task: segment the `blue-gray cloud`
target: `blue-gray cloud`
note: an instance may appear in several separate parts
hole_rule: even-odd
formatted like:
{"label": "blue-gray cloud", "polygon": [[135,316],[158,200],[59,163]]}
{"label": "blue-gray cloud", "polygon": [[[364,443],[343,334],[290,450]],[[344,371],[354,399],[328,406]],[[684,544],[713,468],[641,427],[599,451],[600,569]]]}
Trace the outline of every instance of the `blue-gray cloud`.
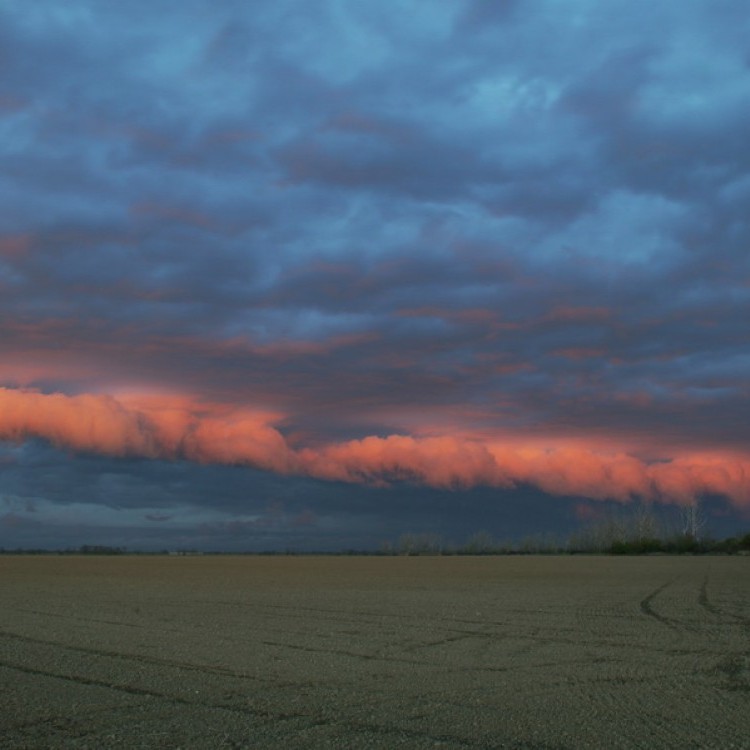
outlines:
{"label": "blue-gray cloud", "polygon": [[750,20],[740,0],[677,2],[495,2],[349,4],[285,2],[156,3],[12,2],[0,8],[0,202],[0,385],[70,393],[157,389],[282,411],[291,430],[320,441],[409,430],[429,413],[472,429],[579,435],[620,434],[705,448],[745,450],[749,440],[750,227],[746,221],[750,160],[746,131],[750,93]]}

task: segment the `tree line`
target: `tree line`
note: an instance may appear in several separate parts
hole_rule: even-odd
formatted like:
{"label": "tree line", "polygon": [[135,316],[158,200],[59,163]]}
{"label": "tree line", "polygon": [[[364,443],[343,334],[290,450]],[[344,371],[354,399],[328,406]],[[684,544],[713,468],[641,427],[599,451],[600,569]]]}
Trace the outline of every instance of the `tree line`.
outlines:
{"label": "tree line", "polygon": [[[243,553],[249,554],[408,555],[483,555],[518,554],[750,554],[750,533],[716,540],[705,532],[706,521],[698,505],[681,508],[677,517],[667,521],[649,505],[637,504],[588,522],[566,537],[548,533],[530,535],[518,540],[502,540],[485,531],[477,531],[460,543],[453,542],[434,532],[403,533],[394,541],[384,541],[377,550],[342,549],[337,551],[300,552],[291,549]],[[60,550],[19,548],[13,549],[0,549],[0,554],[52,554],[105,555],[144,554],[121,547],[87,543],[79,547]],[[224,554],[220,551],[203,553],[193,550],[164,550],[150,554],[190,555],[199,554]]]}
{"label": "tree line", "polygon": [[679,518],[666,522],[647,505],[635,505],[618,513],[611,513],[588,523],[564,538],[550,533],[530,535],[518,541],[499,540],[486,531],[475,532],[461,544],[448,543],[438,533],[404,533],[394,542],[383,542],[381,554],[407,555],[449,554],[462,555],[515,554],[712,554],[750,554],[750,533],[719,539],[714,538],[704,532],[706,523],[698,504],[679,509]]}

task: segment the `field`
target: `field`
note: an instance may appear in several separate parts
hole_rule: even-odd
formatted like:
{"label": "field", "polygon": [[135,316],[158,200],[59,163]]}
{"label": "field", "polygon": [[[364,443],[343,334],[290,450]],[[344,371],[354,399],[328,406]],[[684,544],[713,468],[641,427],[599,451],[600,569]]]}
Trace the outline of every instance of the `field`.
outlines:
{"label": "field", "polygon": [[750,748],[750,557],[178,557],[0,557],[0,748],[649,748]]}

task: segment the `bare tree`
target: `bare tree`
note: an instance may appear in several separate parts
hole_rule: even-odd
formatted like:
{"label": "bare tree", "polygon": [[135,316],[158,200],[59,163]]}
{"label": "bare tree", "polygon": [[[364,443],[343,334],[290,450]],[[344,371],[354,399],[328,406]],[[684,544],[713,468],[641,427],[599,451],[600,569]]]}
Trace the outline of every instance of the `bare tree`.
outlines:
{"label": "bare tree", "polygon": [[396,545],[397,554],[406,555],[415,554],[416,544],[415,535],[411,533],[405,533],[400,535]]}
{"label": "bare tree", "polygon": [[661,531],[660,526],[651,506],[647,503],[642,502],[635,506],[633,525],[633,535],[635,540],[658,539],[661,535]]}
{"label": "bare tree", "polygon": [[467,554],[489,554],[496,550],[496,543],[490,534],[485,531],[479,531],[470,536],[465,545],[464,549]]}
{"label": "bare tree", "polygon": [[690,505],[684,506],[681,510],[683,533],[686,537],[690,537],[697,542],[706,523],[705,517],[700,507],[697,497]]}
{"label": "bare tree", "polygon": [[407,555],[432,554],[438,554],[442,551],[443,545],[443,541],[439,534],[429,532],[421,533],[405,533],[400,536],[396,546],[398,554]]}

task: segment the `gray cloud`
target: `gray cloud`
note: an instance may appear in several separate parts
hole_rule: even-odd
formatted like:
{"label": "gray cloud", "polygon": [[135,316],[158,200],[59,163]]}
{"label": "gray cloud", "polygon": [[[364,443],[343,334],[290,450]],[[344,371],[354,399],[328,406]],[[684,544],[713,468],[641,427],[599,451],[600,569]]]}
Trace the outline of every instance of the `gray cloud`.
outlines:
{"label": "gray cloud", "polygon": [[[191,2],[168,14],[161,3],[11,2],[0,9],[0,160],[0,202],[0,384],[71,393],[146,390],[186,392],[214,400],[282,411],[289,429],[314,442],[413,431],[423,424],[459,422],[468,429],[643,437],[709,449],[745,450],[749,440],[747,319],[750,312],[747,109],[750,86],[749,18],[740,0],[659,3],[577,0],[562,9],[555,2],[431,3],[382,7],[279,3]],[[63,486],[105,481],[97,459],[90,477],[78,461]],[[161,494],[140,515],[172,516],[174,510]],[[107,492],[133,498],[137,489],[112,477]],[[126,469],[136,479],[158,469],[143,461]],[[174,502],[210,508],[214,499],[185,497]],[[241,518],[200,521],[215,532]],[[50,482],[37,495],[62,503]]]}

